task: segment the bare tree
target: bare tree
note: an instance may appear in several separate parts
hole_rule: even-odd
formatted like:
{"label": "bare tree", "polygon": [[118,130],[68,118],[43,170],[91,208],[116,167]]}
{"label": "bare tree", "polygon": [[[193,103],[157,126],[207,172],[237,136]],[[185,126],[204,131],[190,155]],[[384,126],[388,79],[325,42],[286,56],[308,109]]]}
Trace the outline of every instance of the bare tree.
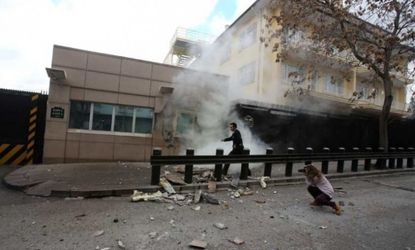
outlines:
{"label": "bare tree", "polygon": [[[408,67],[409,63],[415,59],[415,0],[410,0],[285,0],[281,1],[271,1],[272,9],[266,17],[266,29],[262,30],[261,41],[267,46],[272,46],[276,56],[276,61],[283,61],[287,56],[287,51],[292,52],[293,47],[299,52],[322,56],[327,58],[321,61],[339,65],[344,68],[364,67],[373,73],[383,86],[384,96],[383,106],[379,119],[379,145],[387,151],[388,147],[388,123],[393,99],[392,90],[395,77],[404,76],[405,80],[413,76],[414,70]],[[297,36],[297,39],[290,39],[291,36]],[[293,40],[298,40],[297,44],[293,44]],[[354,95],[359,96],[358,91]]]}

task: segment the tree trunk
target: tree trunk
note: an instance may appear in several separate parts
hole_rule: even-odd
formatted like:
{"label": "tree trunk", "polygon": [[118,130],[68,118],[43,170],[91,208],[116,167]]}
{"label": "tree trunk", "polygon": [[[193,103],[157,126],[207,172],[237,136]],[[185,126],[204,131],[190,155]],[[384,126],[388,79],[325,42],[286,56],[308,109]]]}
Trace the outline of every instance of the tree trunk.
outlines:
{"label": "tree trunk", "polygon": [[392,92],[392,81],[389,76],[388,76],[383,79],[384,87],[384,93],[385,93],[382,111],[379,118],[379,147],[383,147],[385,152],[388,152],[389,145],[388,130],[388,122],[391,108],[393,99]]}

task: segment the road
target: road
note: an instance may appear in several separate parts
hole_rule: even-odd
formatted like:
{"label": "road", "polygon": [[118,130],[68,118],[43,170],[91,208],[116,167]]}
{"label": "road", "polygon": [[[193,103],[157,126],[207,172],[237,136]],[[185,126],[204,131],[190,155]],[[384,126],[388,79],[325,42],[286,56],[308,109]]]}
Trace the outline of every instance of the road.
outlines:
{"label": "road", "polygon": [[[77,199],[43,198],[28,196],[18,191],[14,191],[1,186],[0,191],[0,248],[9,250],[18,249],[120,249],[116,240],[121,240],[126,249],[190,249],[188,245],[193,239],[199,239],[208,243],[206,249],[388,249],[415,249],[415,174],[381,177],[369,177],[358,179],[347,179],[332,181],[336,191],[336,200],[343,203],[344,213],[340,216],[335,216],[329,208],[313,208],[308,205],[311,200],[304,185],[273,186],[265,189],[253,188],[255,194],[232,199],[230,190],[218,192],[213,195],[221,201],[227,201],[229,206],[207,204],[203,203],[180,206],[176,204],[156,202],[130,202],[129,197],[112,197],[97,199]],[[245,241],[242,245],[237,245],[228,240],[237,237]],[[225,224],[228,228],[221,230],[212,225],[218,222]],[[7,169],[0,169],[0,175],[4,175]],[[93,236],[101,230],[102,236]],[[194,210],[195,206],[200,206],[200,210]]]}

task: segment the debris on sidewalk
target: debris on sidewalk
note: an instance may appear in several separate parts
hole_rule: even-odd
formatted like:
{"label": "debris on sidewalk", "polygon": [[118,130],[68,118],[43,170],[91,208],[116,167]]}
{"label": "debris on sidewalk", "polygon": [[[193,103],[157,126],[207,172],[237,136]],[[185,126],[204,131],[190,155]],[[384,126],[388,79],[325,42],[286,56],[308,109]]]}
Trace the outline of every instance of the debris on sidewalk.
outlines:
{"label": "debris on sidewalk", "polygon": [[222,223],[215,223],[214,226],[215,227],[221,230],[227,229],[227,226]]}
{"label": "debris on sidewalk", "polygon": [[216,191],[216,181],[214,181],[210,180],[209,182],[208,180],[208,192],[211,193],[215,193]]}
{"label": "debris on sidewalk", "polygon": [[237,173],[233,175],[232,176],[231,184],[230,185],[235,188],[237,188],[239,184],[240,178],[239,179],[239,174]]}
{"label": "debris on sidewalk", "polygon": [[196,204],[200,202],[201,194],[202,194],[202,190],[198,189],[200,190],[197,190],[195,191],[194,198],[193,202]]}
{"label": "debris on sidewalk", "polygon": [[261,200],[263,199],[259,200],[255,200],[256,203],[262,204],[266,203],[266,200]]}
{"label": "debris on sidewalk", "polygon": [[204,201],[205,200],[208,203],[212,204],[219,205],[219,200],[210,195],[206,193],[202,193],[202,197]]}
{"label": "debris on sidewalk", "polygon": [[228,202],[226,201],[222,201],[221,203],[223,208],[225,209],[229,209],[230,207]]}
{"label": "debris on sidewalk", "polygon": [[245,190],[241,189],[238,190],[240,194],[244,196],[249,195],[253,195],[254,193],[255,192],[251,190],[247,187],[246,186]]}
{"label": "debris on sidewalk", "polygon": [[328,227],[326,226],[322,226],[324,225],[320,226],[319,225],[319,229],[326,229]]}
{"label": "debris on sidewalk", "polygon": [[237,245],[241,245],[245,243],[246,242],[238,237],[233,238],[235,239],[229,239],[229,241]]}
{"label": "debris on sidewalk", "polygon": [[131,195],[131,200],[132,202],[143,201],[152,201],[161,200],[162,196],[162,193],[159,191],[158,191],[154,193],[148,194],[150,193],[144,193],[140,191],[134,190],[132,197]]}
{"label": "debris on sidewalk", "polygon": [[100,230],[96,231],[93,235],[95,237],[96,237],[100,236],[104,234],[104,230]]}
{"label": "debris on sidewalk", "polygon": [[65,197],[64,200],[67,201],[84,200],[83,199],[85,198],[81,196],[77,196],[79,197]]}
{"label": "debris on sidewalk", "polygon": [[165,174],[165,178],[170,182],[174,184],[183,185],[185,185],[186,184],[183,179],[184,178],[175,174],[169,173],[167,174]]}
{"label": "debris on sidewalk", "polygon": [[153,239],[157,236],[157,232],[150,232],[149,235],[150,238]]}
{"label": "debris on sidewalk", "polygon": [[194,209],[192,210],[198,211],[202,208],[200,206],[196,206],[191,208]]}
{"label": "debris on sidewalk", "polygon": [[188,246],[201,249],[205,249],[207,246],[207,242],[200,240],[194,240],[188,244],[190,245]]}
{"label": "debris on sidewalk", "polygon": [[165,191],[166,189],[167,193],[171,194],[175,194],[176,192],[169,182],[164,178],[160,178],[160,184],[164,189]]}
{"label": "debris on sidewalk", "polygon": [[117,240],[117,244],[120,249],[126,249],[126,248],[124,244],[121,240]]}
{"label": "debris on sidewalk", "polygon": [[171,205],[166,208],[169,210],[173,210],[174,208],[175,207]]}
{"label": "debris on sidewalk", "polygon": [[268,176],[262,176],[260,179],[260,184],[263,189],[265,189],[267,187],[266,180],[270,179],[269,178]]}

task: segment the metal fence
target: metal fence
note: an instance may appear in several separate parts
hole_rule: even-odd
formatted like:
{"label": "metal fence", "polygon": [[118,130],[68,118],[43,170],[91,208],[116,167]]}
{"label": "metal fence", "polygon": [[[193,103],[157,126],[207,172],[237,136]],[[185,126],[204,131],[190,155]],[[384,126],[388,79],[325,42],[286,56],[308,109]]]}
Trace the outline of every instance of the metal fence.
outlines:
{"label": "metal fence", "polygon": [[237,163],[241,164],[240,179],[245,181],[248,177],[249,167],[249,163],[264,163],[263,175],[271,177],[272,168],[279,164],[278,167],[285,166],[285,176],[290,177],[293,173],[293,164],[300,162],[307,164],[314,162],[321,162],[321,170],[324,174],[328,174],[329,162],[337,162],[337,167],[336,171],[339,173],[344,173],[344,165],[345,161],[351,161],[351,172],[357,172],[359,160],[364,160],[364,171],[370,171],[372,167],[372,160],[376,160],[376,168],[380,169],[409,168],[413,168],[413,159],[415,156],[415,151],[413,147],[403,148],[404,147],[390,148],[388,152],[384,152],[384,148],[373,149],[368,147],[364,149],[353,148],[350,152],[341,147],[332,152],[329,148],[325,148],[320,152],[314,152],[312,148],[307,148],[305,153],[295,153],[294,148],[288,148],[286,153],[274,153],[274,149],[268,148],[264,155],[250,155],[250,149],[245,149],[242,155],[233,155],[225,156],[222,149],[217,149],[215,155],[194,155],[194,149],[186,149],[186,155],[163,156],[161,149],[155,148],[151,157],[152,172],[151,173],[151,185],[158,185],[160,180],[160,172],[162,166],[171,165],[185,165],[185,172],[184,181],[189,184],[193,182],[193,165],[215,165],[214,172],[214,176],[217,181],[222,181],[222,170],[223,164],[233,164]]}

